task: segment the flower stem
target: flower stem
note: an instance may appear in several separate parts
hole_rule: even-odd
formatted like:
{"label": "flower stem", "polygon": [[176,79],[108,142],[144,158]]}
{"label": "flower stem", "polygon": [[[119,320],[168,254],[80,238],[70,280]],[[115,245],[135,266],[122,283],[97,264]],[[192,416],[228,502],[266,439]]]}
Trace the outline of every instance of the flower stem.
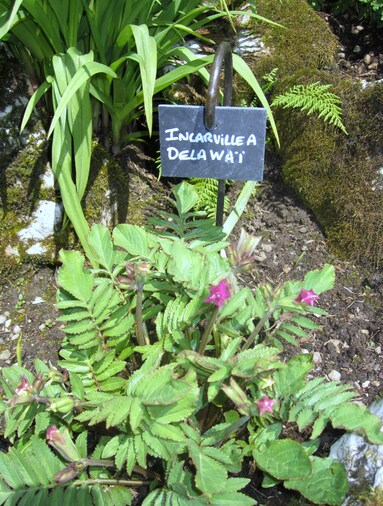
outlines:
{"label": "flower stem", "polygon": [[219,307],[217,306],[212,313],[209,321],[208,322],[198,348],[198,353],[199,353],[203,355],[205,351],[207,344],[209,340],[215,323],[219,312]]}
{"label": "flower stem", "polygon": [[142,313],[143,295],[143,284],[141,280],[137,280],[137,294],[136,317],[136,335],[139,346],[144,346],[149,344],[148,340],[146,336],[146,330],[144,325]]}
{"label": "flower stem", "polygon": [[82,485],[94,485],[98,484],[101,485],[105,485],[118,486],[118,485],[130,487],[148,486],[152,483],[151,481],[141,480],[129,480],[107,479],[90,479],[86,480],[78,480],[73,482],[73,486]]}
{"label": "flower stem", "polygon": [[262,328],[272,315],[274,312],[276,308],[272,308],[260,319],[255,328],[246,341],[242,348],[242,351],[247,350],[253,343],[255,339],[258,335]]}

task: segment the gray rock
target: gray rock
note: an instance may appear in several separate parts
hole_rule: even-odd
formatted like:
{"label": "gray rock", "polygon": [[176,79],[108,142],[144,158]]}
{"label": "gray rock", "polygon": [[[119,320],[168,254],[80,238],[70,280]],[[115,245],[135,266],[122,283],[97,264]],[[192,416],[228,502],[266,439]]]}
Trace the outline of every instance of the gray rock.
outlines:
{"label": "gray rock", "polygon": [[[383,486],[383,445],[376,445],[368,443],[363,437],[355,434],[345,434],[331,446],[330,453],[330,457],[342,462],[346,469],[349,481],[353,488],[366,487],[373,487],[375,488]],[[369,410],[383,420],[383,400],[373,403]],[[349,506],[359,503],[354,502],[349,498],[342,504]]]}
{"label": "gray rock", "polygon": [[54,230],[58,223],[60,223],[62,216],[62,207],[56,204],[55,202],[43,200],[39,202],[38,207],[33,213],[32,220],[27,227],[21,230],[17,234],[21,241],[26,242],[30,240],[35,241],[40,241],[45,239],[54,234]]}
{"label": "gray rock", "polygon": [[8,360],[11,356],[11,351],[9,350],[4,350],[4,351],[0,353],[0,360],[4,360],[2,361]]}

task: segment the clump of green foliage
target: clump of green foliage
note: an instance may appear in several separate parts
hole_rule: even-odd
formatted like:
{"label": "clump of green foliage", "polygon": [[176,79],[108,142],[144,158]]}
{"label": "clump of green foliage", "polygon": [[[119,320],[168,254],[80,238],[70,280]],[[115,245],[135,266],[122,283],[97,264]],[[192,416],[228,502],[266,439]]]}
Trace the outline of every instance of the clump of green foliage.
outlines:
{"label": "clump of green foliage", "polygon": [[[182,44],[186,35],[191,35],[208,43],[213,42],[200,34],[200,28],[220,18],[243,13],[236,11],[229,13],[226,3],[200,4],[200,0],[158,1],[143,0],[134,5],[124,0],[106,3],[99,0],[65,0],[59,4],[48,0],[0,0],[0,39],[5,40],[25,69],[35,90],[28,104],[21,126],[22,131],[30,117],[34,108],[44,96],[53,115],[47,136],[52,136],[52,169],[60,189],[63,206],[84,250],[90,259],[93,255],[87,239],[90,230],[81,205],[89,181],[92,135],[102,124],[102,134],[107,142],[111,140],[113,152],[119,151],[123,143],[152,133],[153,121],[153,98],[179,80],[197,72],[205,83],[210,77],[205,67],[213,61],[213,55],[200,58]],[[238,73],[248,82],[266,109],[274,132],[275,126],[268,103],[249,67],[239,56],[234,55],[233,64]],[[137,119],[143,117],[145,121],[140,123],[144,130],[137,130]],[[261,18],[252,10],[249,15],[255,19]],[[170,63],[175,67],[166,73],[166,66]]]}
{"label": "clump of green foliage", "polygon": [[314,9],[319,10],[323,9],[326,5],[329,10],[335,14],[343,13],[353,11],[356,17],[359,21],[366,21],[372,26],[381,27],[383,22],[383,0],[336,0],[331,2],[327,2],[324,0],[308,0],[308,2]]}
{"label": "clump of green foliage", "polygon": [[[320,436],[329,421],[335,427],[357,432],[377,444],[383,444],[380,419],[352,400],[355,394],[348,385],[306,377],[313,368],[311,355],[299,355],[284,363],[280,356],[285,342],[293,344],[318,327],[310,316],[325,316],[325,312],[314,304],[334,283],[334,268],[329,265],[307,274],[303,281],[290,281],[274,286],[269,283],[257,285],[255,292],[239,285],[237,274],[251,268],[257,241],[243,231],[237,244],[228,244],[222,231],[201,213],[192,211],[199,197],[191,186],[184,182],[172,190],[177,214],[162,213],[149,227],[118,225],[111,236],[106,228],[95,224],[89,238],[99,268],[89,268],[82,253],[62,250],[57,307],[65,334],[57,369],[36,359],[33,373],[20,364],[1,369],[3,433],[9,442],[9,451],[0,454],[0,505],[21,501],[25,505],[83,504],[121,506],[131,504],[132,488],[148,487],[143,505],[177,504],[214,505],[231,504],[252,505],[256,502],[241,491],[250,481],[238,475],[246,458],[264,472],[263,487],[281,483],[317,504],[341,504],[348,487],[345,470],[339,462],[316,455]],[[292,424],[310,439],[297,441],[284,434],[285,424]],[[226,248],[226,258],[220,255],[221,248]]]}

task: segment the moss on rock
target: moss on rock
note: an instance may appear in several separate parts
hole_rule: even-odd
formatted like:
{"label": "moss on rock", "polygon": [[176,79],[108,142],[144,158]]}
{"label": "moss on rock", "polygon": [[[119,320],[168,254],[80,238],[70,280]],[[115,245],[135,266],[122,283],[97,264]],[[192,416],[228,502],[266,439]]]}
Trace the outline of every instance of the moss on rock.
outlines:
{"label": "moss on rock", "polygon": [[306,0],[286,0],[282,2],[265,0],[257,0],[257,12],[262,16],[282,25],[284,29],[263,23],[257,26],[261,33],[266,44],[271,50],[270,55],[273,67],[277,65],[281,78],[303,67],[315,69],[323,69],[332,67],[335,63],[335,59],[338,42],[325,21],[308,5]]}
{"label": "moss on rock", "polygon": [[305,113],[290,109],[274,111],[281,139],[282,146],[280,153],[282,175],[287,184],[294,189],[304,204],[312,210],[325,232],[331,246],[341,256],[376,266],[383,262],[383,228],[382,224],[383,206],[383,155],[380,148],[383,142],[383,86],[379,83],[362,91],[361,86],[349,80],[339,79],[335,76],[329,76],[300,71],[279,84],[279,89],[288,87],[293,82],[303,84],[317,80],[333,83],[333,91],[343,98],[343,120],[348,132],[348,136],[314,116],[308,118]]}
{"label": "moss on rock", "polygon": [[330,91],[341,97],[343,106],[343,122],[348,132],[347,136],[331,125],[327,125],[315,115],[309,117],[297,109],[287,109],[277,108],[273,109],[282,147],[275,150],[284,180],[297,194],[303,203],[312,210],[327,236],[329,243],[338,255],[374,266],[383,264],[383,155],[381,149],[383,142],[383,84],[374,84],[363,90],[361,84],[345,78],[337,73],[335,58],[338,42],[325,21],[303,0],[287,0],[283,2],[270,2],[266,0],[258,0],[256,9],[259,14],[283,25],[283,29],[263,23],[255,25],[255,38],[261,34],[268,50],[250,62],[259,80],[274,68],[278,67],[278,79],[269,98],[270,102],[277,95],[286,91],[294,85],[318,82],[332,85]]}

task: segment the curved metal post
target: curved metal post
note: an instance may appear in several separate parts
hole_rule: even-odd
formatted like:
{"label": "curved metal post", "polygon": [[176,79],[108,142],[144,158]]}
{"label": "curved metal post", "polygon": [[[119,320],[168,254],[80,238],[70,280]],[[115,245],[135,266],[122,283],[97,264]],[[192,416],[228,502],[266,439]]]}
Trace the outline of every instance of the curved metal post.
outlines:
{"label": "curved metal post", "polygon": [[[233,67],[231,45],[227,42],[222,42],[218,47],[215,56],[211,72],[205,108],[205,116],[204,120],[206,129],[211,130],[215,129],[215,109],[218,102],[219,93],[220,77],[222,66],[224,66],[224,85],[223,106],[230,106],[232,98],[232,89]],[[224,204],[225,180],[218,180],[218,192],[216,218],[216,224],[222,227],[223,223]]]}

